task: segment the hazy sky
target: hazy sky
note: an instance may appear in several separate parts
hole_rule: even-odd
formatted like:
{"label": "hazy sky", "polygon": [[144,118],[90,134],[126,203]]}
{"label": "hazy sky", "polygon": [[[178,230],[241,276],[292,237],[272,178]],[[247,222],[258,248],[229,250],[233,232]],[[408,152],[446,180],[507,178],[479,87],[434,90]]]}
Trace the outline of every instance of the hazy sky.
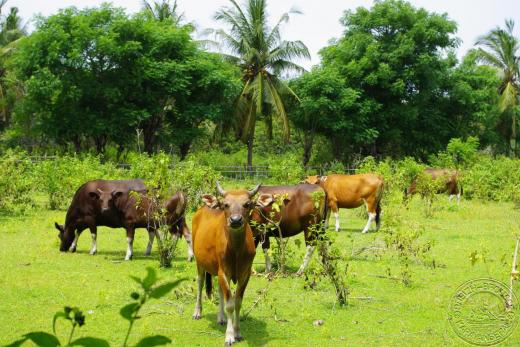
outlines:
{"label": "hazy sky", "polygon": [[[277,20],[281,14],[293,7],[299,8],[304,14],[294,16],[284,30],[284,38],[293,40],[300,39],[308,46],[312,56],[312,62],[301,62],[306,67],[319,63],[318,51],[332,38],[339,37],[343,29],[339,22],[344,10],[356,8],[360,6],[369,7],[374,3],[370,0],[270,0],[268,4],[271,21]],[[485,33],[498,25],[502,26],[506,18],[513,18],[517,24],[517,29],[520,29],[520,0],[410,0],[415,7],[423,7],[430,11],[441,13],[447,13],[449,17],[458,23],[458,31],[457,36],[463,40],[458,53],[459,57],[472,47],[477,37]],[[58,9],[70,6],[75,6],[79,8],[96,6],[106,1],[95,0],[8,0],[7,7],[16,6],[20,9],[21,17],[28,20],[38,13],[46,16],[55,13]],[[188,21],[193,22],[201,29],[219,27],[212,18],[215,11],[222,6],[230,4],[228,0],[178,0],[179,7]],[[142,4],[142,0],[112,0],[114,5],[126,8],[129,13],[138,11]],[[515,30],[519,36],[520,30]]]}

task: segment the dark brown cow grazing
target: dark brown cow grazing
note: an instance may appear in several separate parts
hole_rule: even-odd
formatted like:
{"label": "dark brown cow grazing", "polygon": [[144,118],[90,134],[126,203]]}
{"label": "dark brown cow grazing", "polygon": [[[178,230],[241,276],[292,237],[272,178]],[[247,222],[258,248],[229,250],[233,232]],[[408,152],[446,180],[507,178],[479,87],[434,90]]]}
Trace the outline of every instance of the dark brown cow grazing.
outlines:
{"label": "dark brown cow grazing", "polygon": [[364,174],[350,175],[335,174],[327,176],[310,176],[304,181],[311,184],[319,184],[325,191],[327,195],[328,205],[330,209],[326,218],[328,229],[328,222],[330,215],[330,210],[334,213],[336,221],[335,230],[339,231],[340,227],[339,218],[339,208],[345,208],[350,209],[359,207],[365,203],[368,213],[368,221],[362,233],[368,232],[373,221],[376,220],[376,230],[380,229],[381,200],[384,186],[384,182],[381,176],[374,174]]}
{"label": "dark brown cow grazing", "polygon": [[[211,296],[211,276],[218,276],[219,290],[220,299],[217,320],[220,325],[225,324],[224,307],[227,315],[227,325],[225,341],[227,346],[243,339],[240,332],[239,321],[243,296],[250,277],[252,264],[255,254],[255,247],[252,231],[249,225],[249,214],[255,204],[252,199],[259,189],[260,185],[250,191],[242,190],[224,191],[217,182],[217,189],[221,198],[210,195],[204,195],[202,199],[205,205],[197,210],[193,218],[192,228],[193,232],[193,246],[197,267],[197,278],[198,288],[195,311],[193,315],[193,319],[200,319],[202,308],[201,302],[202,288],[205,281],[207,294]],[[235,295],[233,296],[230,287],[231,281],[237,284]]]}
{"label": "dark brown cow grazing", "polygon": [[[80,234],[84,229],[89,228],[92,235],[92,246],[89,254],[95,254],[97,250],[97,226],[104,226],[115,228],[124,227],[127,231],[128,248],[125,259],[130,260],[133,253],[133,241],[135,228],[147,228],[149,235],[149,240],[145,254],[150,254],[155,234],[153,224],[149,221],[151,214],[144,213],[152,206],[146,195],[146,187],[142,180],[116,181],[96,180],[88,182],[81,186],[75,194],[66,216],[66,221],[64,226],[55,223],[55,227],[60,231],[59,236],[61,240],[60,251],[75,251]],[[190,232],[185,225],[184,213],[185,205],[185,199],[183,195],[178,193],[169,201],[171,212],[171,220],[178,220],[172,224],[172,230],[180,230],[185,234]],[[138,192],[141,196],[139,209],[135,207],[136,199],[130,192]],[[179,217],[175,217],[176,211],[182,211]],[[187,236],[188,245],[190,245],[190,240]],[[192,250],[188,247],[190,255]]]}
{"label": "dark brown cow grazing", "polygon": [[[307,252],[297,274],[302,274],[307,266],[316,246],[312,244],[315,239],[315,235],[312,231],[312,227],[319,224],[325,219],[326,211],[325,191],[317,185],[299,184],[300,185],[282,186],[262,186],[258,192],[259,196],[257,207],[252,213],[251,218],[258,224],[268,224],[266,217],[271,219],[271,212],[274,212],[274,219],[277,223],[280,222],[280,229],[283,237],[291,237],[303,232],[307,248]],[[270,273],[271,267],[268,251],[270,244],[269,237],[278,237],[278,229],[268,231],[263,240],[258,227],[253,227],[256,245],[261,241],[265,257],[266,267],[266,271]],[[269,196],[277,197],[275,196],[287,194],[285,201],[279,212],[273,211],[272,206],[273,199],[269,200]],[[313,199],[313,193],[321,193],[321,200],[317,206]]]}
{"label": "dark brown cow grazing", "polygon": [[[436,180],[440,178],[444,179],[446,184],[441,187],[438,192],[439,194],[448,192],[450,201],[457,195],[457,203],[460,203],[460,199],[463,192],[462,187],[459,182],[459,173],[457,170],[441,168],[440,169],[432,168],[427,168],[423,170],[424,174],[431,176],[432,180]],[[417,178],[415,178],[409,188],[405,189],[405,197],[407,198],[417,192],[416,188],[417,182]]]}

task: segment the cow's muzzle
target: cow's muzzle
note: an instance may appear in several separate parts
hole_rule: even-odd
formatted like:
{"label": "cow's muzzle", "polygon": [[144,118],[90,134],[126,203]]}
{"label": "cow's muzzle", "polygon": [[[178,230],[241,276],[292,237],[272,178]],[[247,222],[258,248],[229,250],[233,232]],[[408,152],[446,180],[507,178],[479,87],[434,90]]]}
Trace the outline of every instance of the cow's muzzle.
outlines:
{"label": "cow's muzzle", "polygon": [[229,219],[229,223],[232,228],[239,228],[243,226],[243,224],[244,224],[242,215],[231,215]]}

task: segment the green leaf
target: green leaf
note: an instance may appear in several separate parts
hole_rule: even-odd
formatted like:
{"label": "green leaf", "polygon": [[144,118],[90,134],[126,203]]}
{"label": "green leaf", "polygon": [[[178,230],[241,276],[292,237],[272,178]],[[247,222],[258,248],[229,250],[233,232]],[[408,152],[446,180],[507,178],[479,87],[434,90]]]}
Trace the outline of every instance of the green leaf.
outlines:
{"label": "green leaf", "polygon": [[156,283],[157,279],[156,273],[154,269],[150,267],[147,267],[147,276],[143,279],[142,284],[143,288],[146,290],[147,290]]}
{"label": "green leaf", "polygon": [[154,346],[165,345],[172,342],[171,339],[161,335],[156,335],[154,336],[149,336],[144,338],[139,341],[135,347],[150,347]]}
{"label": "green leaf", "polygon": [[55,326],[57,319],[61,317],[62,318],[69,320],[71,320],[70,319],[66,313],[62,311],[58,312],[57,311],[53,318],[53,323],[52,325],[54,334],[56,334]]}
{"label": "green leaf", "polygon": [[49,334],[45,332],[30,332],[32,333],[25,334],[24,337],[30,340],[36,344],[37,345],[43,347],[55,347],[60,346],[60,343],[58,339],[53,335]]}
{"label": "green leaf", "polygon": [[160,298],[169,293],[172,289],[176,287],[182,282],[186,280],[185,278],[178,280],[161,285],[155,288],[151,291],[150,296],[152,298],[156,298],[156,299]]}
{"label": "green leaf", "polygon": [[126,319],[130,321],[132,320],[132,316],[137,310],[140,305],[139,303],[131,303],[121,308],[120,313],[121,316]]}
{"label": "green leaf", "polygon": [[74,346],[95,347],[110,347],[109,343],[105,340],[97,338],[89,337],[84,337],[75,340],[69,345]]}
{"label": "green leaf", "polygon": [[21,339],[20,339],[11,343],[11,344],[4,346],[7,347],[18,347],[22,345],[26,340],[27,342],[27,338],[23,338]]}
{"label": "green leaf", "polygon": [[136,276],[131,275],[130,278],[132,279],[139,284],[142,285],[142,283],[141,279]]}

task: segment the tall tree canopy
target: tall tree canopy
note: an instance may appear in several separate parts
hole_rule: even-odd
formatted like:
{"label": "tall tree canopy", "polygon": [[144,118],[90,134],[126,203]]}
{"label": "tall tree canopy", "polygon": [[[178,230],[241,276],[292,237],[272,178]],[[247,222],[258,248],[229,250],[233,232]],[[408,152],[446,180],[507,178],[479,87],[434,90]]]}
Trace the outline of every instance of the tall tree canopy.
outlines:
{"label": "tall tree canopy", "polygon": [[329,126],[334,127],[338,122],[349,126],[334,135],[335,148],[344,148],[344,153],[379,154],[424,156],[432,151],[442,148],[453,135],[451,127],[452,118],[437,107],[447,97],[446,77],[457,62],[452,51],[458,43],[454,35],[457,25],[444,15],[430,13],[423,9],[418,9],[403,0],[376,1],[372,9],[360,8],[354,11],[346,11],[342,19],[345,30],[341,38],[321,51],[325,71],[335,71],[352,91],[359,96],[357,103],[344,112],[335,113],[336,121]]}
{"label": "tall tree canopy", "polygon": [[497,27],[477,40],[477,45],[481,46],[477,52],[480,61],[496,68],[499,72],[501,80],[498,90],[500,95],[499,106],[501,111],[510,114],[511,118],[510,123],[511,123],[509,135],[510,141],[510,153],[512,157],[516,155],[517,122],[516,121],[519,92],[520,87],[519,83],[520,73],[520,41],[514,35],[514,20],[506,20],[505,29]]}
{"label": "tall tree canopy", "polygon": [[184,156],[193,138],[186,138],[187,131],[194,137],[203,119],[217,119],[227,112],[232,101],[231,95],[237,91],[238,77],[233,67],[222,62],[216,55],[200,51],[191,38],[189,28],[180,28],[167,21],[158,21],[141,14],[130,18],[120,9],[105,5],[99,8],[80,10],[68,8],[49,18],[40,18],[34,33],[20,43],[19,49],[12,59],[12,65],[26,85],[27,95],[16,112],[18,125],[30,137],[39,134],[60,144],[74,143],[76,150],[81,150],[82,144],[94,143],[98,152],[102,152],[110,140],[121,148],[135,139],[136,129],[143,129],[145,151],[150,153],[171,142],[179,146]]}
{"label": "tall tree canopy", "polygon": [[258,118],[262,119],[266,122],[268,130],[268,137],[272,138],[272,117],[278,118],[282,124],[284,140],[289,140],[289,123],[283,98],[289,95],[296,97],[293,92],[279,76],[284,72],[300,72],[305,70],[293,61],[299,58],[311,58],[308,49],[301,41],[284,41],[281,36],[281,27],[288,22],[291,13],[298,13],[294,10],[282,15],[274,27],[270,28],[267,22],[267,0],[248,0],[243,9],[235,0],[230,0],[232,6],[223,8],[216,13],[214,18],[228,26],[228,30],[216,30],[217,36],[228,50],[227,58],[235,63],[241,68],[244,87],[237,100],[235,123],[238,137],[248,144],[248,166],[252,167],[252,153],[255,125]]}

